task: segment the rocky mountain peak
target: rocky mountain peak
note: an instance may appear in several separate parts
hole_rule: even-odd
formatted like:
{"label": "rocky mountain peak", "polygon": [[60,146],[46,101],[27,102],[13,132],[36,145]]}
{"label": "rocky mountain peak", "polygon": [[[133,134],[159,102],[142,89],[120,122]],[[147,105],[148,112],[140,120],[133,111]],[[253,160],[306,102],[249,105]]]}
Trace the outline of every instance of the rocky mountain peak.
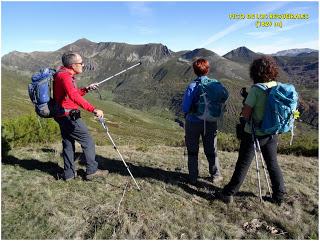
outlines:
{"label": "rocky mountain peak", "polygon": [[97,43],[91,41],[85,38],[82,38],[72,43],[67,45],[60,49],[58,50],[67,51],[71,51],[82,52],[82,50],[86,50],[91,49],[96,47]]}
{"label": "rocky mountain peak", "polygon": [[238,48],[231,51],[224,55],[222,56],[225,58],[234,61],[242,63],[251,63],[252,61],[260,56],[260,54],[258,54],[252,51],[246,47],[244,46],[242,46]]}
{"label": "rocky mountain peak", "polygon": [[237,56],[240,57],[246,57],[248,58],[253,56],[257,54],[246,47],[244,46],[242,46],[229,52],[222,57],[226,57],[225,58]]}
{"label": "rocky mountain peak", "polygon": [[148,55],[158,55],[170,57],[171,56],[173,52],[167,48],[168,47],[162,44],[156,43],[149,43],[144,45],[143,44],[143,48],[146,53],[148,53]]}
{"label": "rocky mountain peak", "polygon": [[215,53],[207,49],[203,48],[197,48],[199,49],[195,49],[191,51],[189,51],[182,55],[182,57],[189,60],[193,60],[195,58],[204,57],[202,58],[213,57],[211,56],[216,55]]}
{"label": "rocky mountain peak", "polygon": [[78,40],[73,43],[74,44],[79,44],[77,45],[82,44],[91,44],[95,43],[85,38],[82,38]]}

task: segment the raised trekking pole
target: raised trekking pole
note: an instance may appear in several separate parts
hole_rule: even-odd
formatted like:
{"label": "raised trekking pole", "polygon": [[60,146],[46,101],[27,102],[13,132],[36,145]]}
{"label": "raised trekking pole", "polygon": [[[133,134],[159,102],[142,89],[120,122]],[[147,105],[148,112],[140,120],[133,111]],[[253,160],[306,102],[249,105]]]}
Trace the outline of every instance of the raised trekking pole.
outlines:
{"label": "raised trekking pole", "polygon": [[254,141],[255,154],[256,156],[256,148],[257,148],[260,155],[260,157],[262,165],[264,172],[265,177],[268,189],[270,196],[272,196],[272,192],[270,186],[268,176],[267,174],[265,165],[263,156],[261,151],[260,144],[257,138],[256,137],[255,132],[255,128],[253,124],[253,121],[252,124],[252,129]]}
{"label": "raised trekking pole", "polygon": [[138,189],[139,190],[141,190],[135,179],[132,174],[128,166],[124,160],[122,156],[114,142],[109,132],[107,125],[106,125],[104,120],[103,118],[99,118],[99,121],[103,127],[106,131],[109,138],[113,145],[113,148],[116,150],[125,166],[127,169],[134,182]]}
{"label": "raised trekking pole", "polygon": [[141,62],[140,62],[136,64],[121,71],[120,72],[113,75],[97,83],[98,86],[107,81],[127,71],[140,65],[141,65]]}

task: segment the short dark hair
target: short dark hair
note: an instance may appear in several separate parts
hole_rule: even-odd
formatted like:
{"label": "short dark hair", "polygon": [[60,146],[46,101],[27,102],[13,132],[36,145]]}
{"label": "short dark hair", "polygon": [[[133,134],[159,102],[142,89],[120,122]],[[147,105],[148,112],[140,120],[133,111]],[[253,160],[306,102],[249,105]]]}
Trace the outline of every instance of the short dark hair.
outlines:
{"label": "short dark hair", "polygon": [[76,62],[77,57],[79,54],[75,52],[71,51],[67,51],[69,52],[65,52],[62,57],[62,62],[63,66],[67,67],[70,66]]}
{"label": "short dark hair", "polygon": [[275,80],[278,75],[278,67],[275,60],[270,56],[264,56],[253,61],[250,67],[250,76],[254,83],[263,83]]}
{"label": "short dark hair", "polygon": [[201,58],[197,60],[196,60],[193,64],[194,73],[198,76],[202,76],[208,74],[209,70],[209,62],[205,59]]}

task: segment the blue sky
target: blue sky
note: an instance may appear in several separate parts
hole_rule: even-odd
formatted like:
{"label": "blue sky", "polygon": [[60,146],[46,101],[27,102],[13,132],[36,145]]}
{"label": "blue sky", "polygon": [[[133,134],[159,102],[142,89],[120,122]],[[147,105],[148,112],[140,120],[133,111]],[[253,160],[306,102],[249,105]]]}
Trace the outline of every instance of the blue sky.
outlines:
{"label": "blue sky", "polygon": [[[162,43],[173,51],[188,50],[203,47],[222,55],[240,46],[245,46],[256,52],[271,53],[290,48],[319,48],[319,9],[318,2],[285,2],[278,2],[1,2],[1,56],[13,50],[22,52],[43,51],[54,51],[81,38],[86,38],[95,42],[123,42],[131,44]],[[271,22],[282,22],[282,27],[273,27],[256,28],[256,19],[252,20],[244,19],[236,20],[228,18],[230,13],[245,14],[308,14],[309,20],[275,20]]]}

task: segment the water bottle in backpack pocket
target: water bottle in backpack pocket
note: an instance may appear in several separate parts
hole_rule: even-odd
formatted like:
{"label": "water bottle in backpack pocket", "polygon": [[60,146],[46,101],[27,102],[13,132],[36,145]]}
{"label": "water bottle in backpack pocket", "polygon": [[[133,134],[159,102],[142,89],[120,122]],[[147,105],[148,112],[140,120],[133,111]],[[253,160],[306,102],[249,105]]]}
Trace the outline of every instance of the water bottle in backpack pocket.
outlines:
{"label": "water bottle in backpack pocket", "polygon": [[273,87],[268,89],[266,85],[260,84],[255,84],[254,86],[265,91],[267,94],[267,99],[265,107],[263,119],[259,127],[259,130],[267,134],[278,134],[287,132],[293,130],[294,125],[295,113],[297,112],[298,98],[298,94],[292,84],[287,84],[279,83]]}
{"label": "water bottle in backpack pocket", "polygon": [[53,69],[47,68],[43,69],[42,69],[37,73],[32,76],[32,83],[29,84],[28,87],[29,96],[31,100],[35,106],[35,110],[37,114],[41,117],[45,118],[49,118],[54,117],[57,107],[54,101],[51,96],[51,83],[53,80],[53,75],[57,72]]}

